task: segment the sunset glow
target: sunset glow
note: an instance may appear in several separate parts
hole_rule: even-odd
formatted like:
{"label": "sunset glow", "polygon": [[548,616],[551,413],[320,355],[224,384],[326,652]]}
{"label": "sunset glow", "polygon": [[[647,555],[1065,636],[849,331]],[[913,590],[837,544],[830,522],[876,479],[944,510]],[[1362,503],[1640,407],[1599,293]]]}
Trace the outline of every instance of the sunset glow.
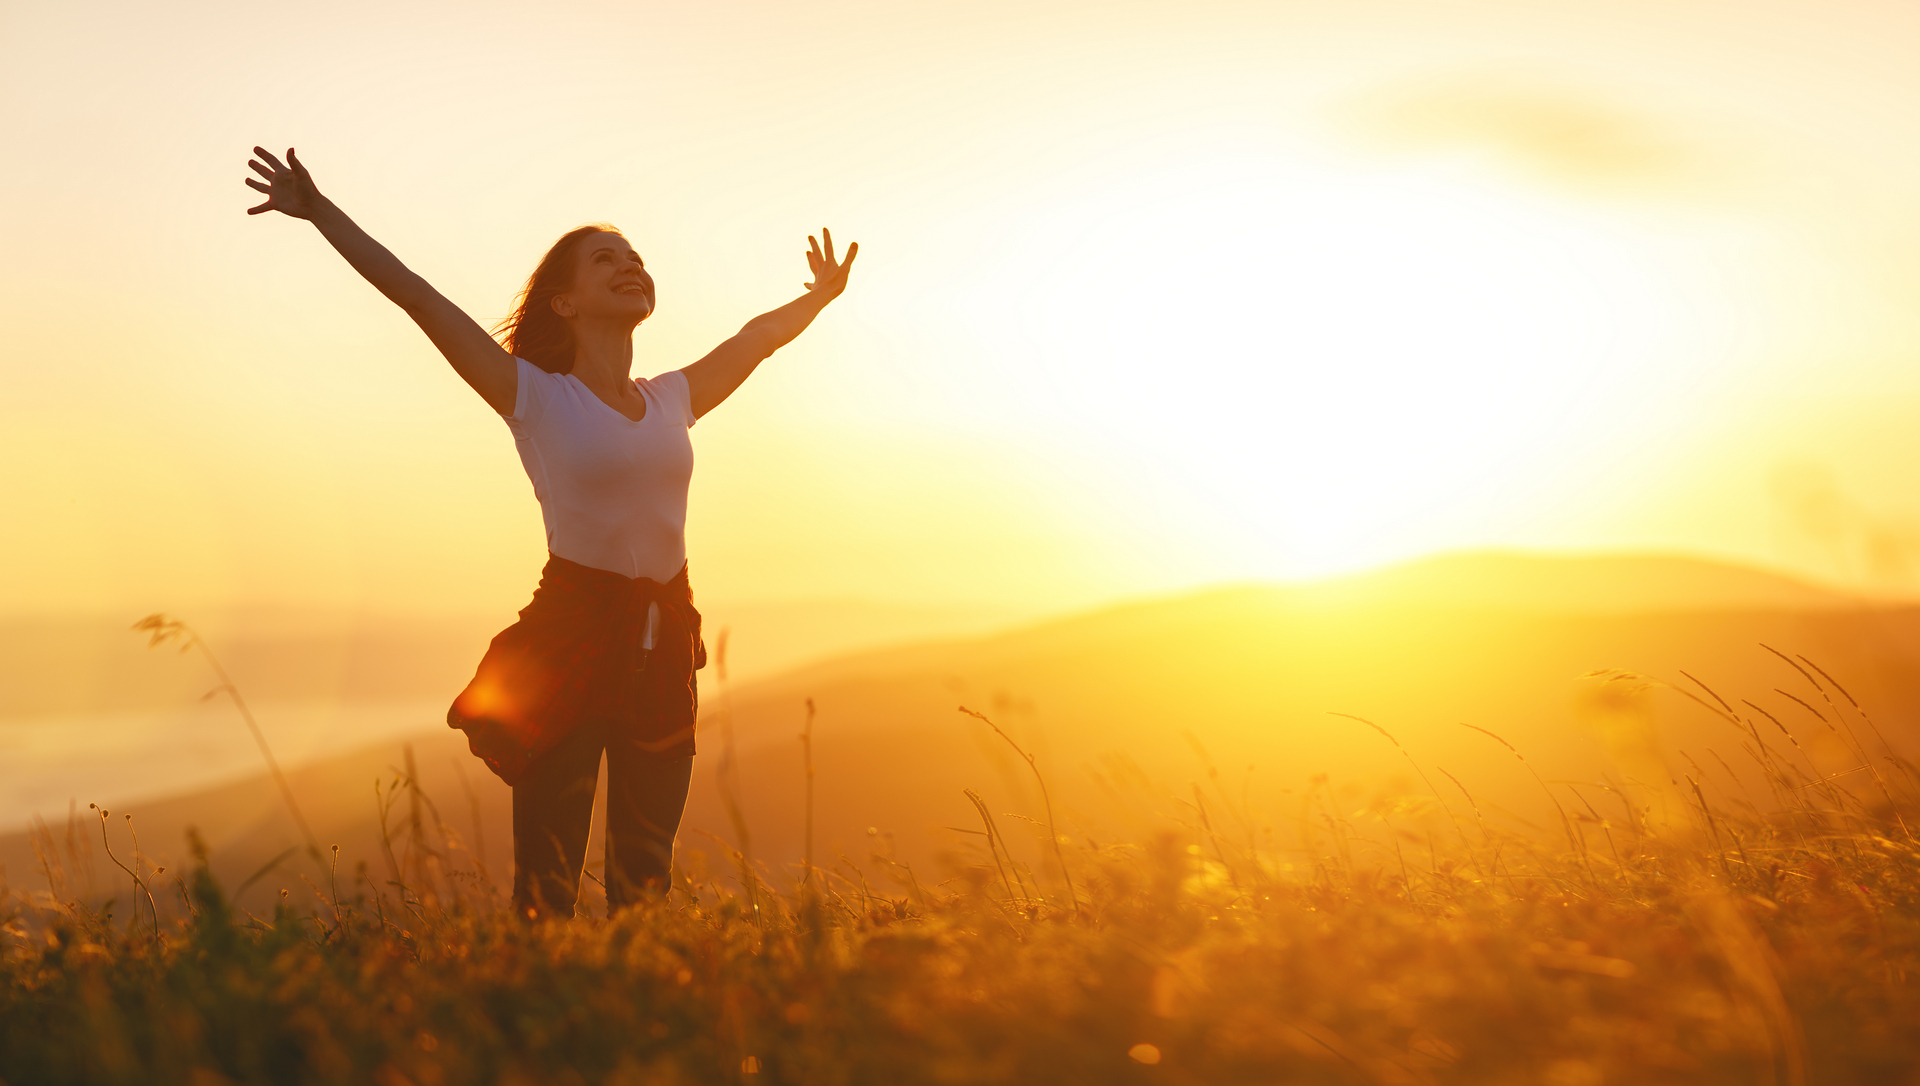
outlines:
{"label": "sunset glow", "polygon": [[[504,7],[461,9],[443,51],[402,51],[410,30],[349,14],[326,41],[283,42],[273,18],[238,32],[209,12],[162,25],[130,10],[79,59],[15,58],[6,130],[23,164],[9,179],[0,306],[14,333],[1,439],[10,514],[6,600],[25,613],[264,603],[432,612],[513,607],[541,553],[537,516],[502,429],[408,326],[294,222],[248,221],[234,165],[253,140],[296,144],[340,203],[475,316],[497,317],[543,245],[576,222],[607,218],[633,235],[660,283],[660,313],[640,333],[640,369],[680,367],[799,284],[805,235],[827,222],[864,245],[860,289],[698,429],[690,553],[709,600],[1015,601],[1034,612],[1222,580],[1310,577],[1465,547],[1634,548],[1721,555],[1892,592],[1912,587],[1854,553],[1915,514],[1900,465],[1920,455],[1899,412],[1918,398],[1911,237],[1920,217],[1899,195],[1920,162],[1892,114],[1868,125],[1862,103],[1911,97],[1894,51],[1912,16],[1893,6],[1681,17],[1650,3],[1524,14],[1490,1],[1425,9],[1209,6],[1177,24],[1147,10],[1038,9],[1016,36],[1047,63],[1002,48],[989,10],[960,27],[856,3],[698,15],[577,7],[605,32],[583,42]],[[1800,528],[1775,479],[1823,478],[1854,523],[1837,544]],[[1764,42],[1801,35],[1819,79],[1795,91],[1769,79]],[[849,44],[863,57],[802,113],[786,102],[819,73],[803,57]],[[133,191],[69,163],[94,152],[144,164]],[[477,57],[519,69],[572,104],[549,110]],[[140,283],[98,306],[104,253]],[[1711,49],[1722,16],[1773,34]],[[79,32],[51,9],[21,16],[38,35]],[[367,101],[413,101],[431,86],[405,125]],[[1791,101],[1807,123],[1774,123]]]}
{"label": "sunset glow", "polygon": [[0,2],[0,1083],[989,1083],[1920,1084],[1920,72],[1920,2],[1677,0],[339,0],[333,4]]}
{"label": "sunset glow", "polygon": [[1278,151],[1261,161],[1190,163],[1163,176],[1085,188],[1017,224],[1008,330],[1062,412],[1056,424],[1085,433],[1168,505],[1196,500],[1194,541],[1241,534],[1261,573],[1292,577],[1346,570],[1435,548],[1483,517],[1531,500],[1572,472],[1595,471],[1620,452],[1609,431],[1644,414],[1637,405],[1688,394],[1728,359],[1724,313],[1743,300],[1699,283],[1706,258],[1619,215],[1469,169],[1331,159]]}

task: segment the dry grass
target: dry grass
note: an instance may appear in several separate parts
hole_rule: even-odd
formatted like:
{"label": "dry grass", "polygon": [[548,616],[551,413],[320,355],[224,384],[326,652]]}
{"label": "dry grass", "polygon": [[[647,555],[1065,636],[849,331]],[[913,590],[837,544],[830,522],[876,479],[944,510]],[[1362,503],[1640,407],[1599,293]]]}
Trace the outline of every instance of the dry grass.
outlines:
{"label": "dry grass", "polygon": [[[990,810],[942,883],[875,857],[770,880],[733,854],[727,873],[709,875],[690,849],[669,899],[604,920],[528,926],[511,919],[426,801],[402,782],[381,801],[404,814],[380,879],[366,870],[313,879],[266,918],[238,912],[207,871],[158,872],[115,845],[123,892],[85,905],[64,887],[58,843],[48,838],[47,891],[9,895],[0,1007],[0,1078],[6,1082],[597,1083],[1528,1083],[1920,1083],[1920,918],[1915,776],[1839,686],[1791,658],[1807,719],[1790,724],[1734,707],[1707,690],[1682,691],[1725,720],[1746,761],[1706,780],[1690,758],[1670,778],[1647,763],[1646,680],[1618,673],[1596,675],[1590,704],[1626,766],[1591,789],[1540,780],[1557,818],[1545,839],[1499,830],[1457,779],[1401,750],[1428,790],[1357,805],[1322,780],[1271,821],[1215,783],[1167,807],[1163,829],[1132,840],[1008,840]],[[1856,765],[1819,767],[1800,744],[1798,725],[1828,729]]]}

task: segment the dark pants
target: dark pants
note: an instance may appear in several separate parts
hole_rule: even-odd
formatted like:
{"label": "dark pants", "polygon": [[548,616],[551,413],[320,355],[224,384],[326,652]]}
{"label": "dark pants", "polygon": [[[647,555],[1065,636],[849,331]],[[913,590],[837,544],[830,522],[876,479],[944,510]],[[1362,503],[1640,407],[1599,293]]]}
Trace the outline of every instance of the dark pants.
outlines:
{"label": "dark pants", "polygon": [[614,719],[595,717],[582,721],[562,743],[544,755],[512,790],[515,870],[514,907],[521,916],[573,916],[588,838],[601,754],[606,752],[608,768],[608,809],[604,873],[610,913],[648,894],[662,894],[668,889],[673,843],[688,795],[692,757],[662,757],[638,748]]}

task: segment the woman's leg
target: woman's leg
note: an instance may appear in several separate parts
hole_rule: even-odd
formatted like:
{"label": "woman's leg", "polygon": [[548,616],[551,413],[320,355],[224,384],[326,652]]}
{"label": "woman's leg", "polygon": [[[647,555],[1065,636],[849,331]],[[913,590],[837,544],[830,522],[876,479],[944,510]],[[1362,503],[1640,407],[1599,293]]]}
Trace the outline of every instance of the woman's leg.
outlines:
{"label": "woman's leg", "polygon": [[605,866],[610,913],[647,895],[665,894],[669,886],[673,844],[688,795],[693,757],[664,757],[646,752],[614,735],[607,741],[609,790]]}
{"label": "woman's leg", "polygon": [[607,730],[603,721],[582,721],[568,738],[538,761],[526,778],[512,788],[512,804],[515,870],[513,895],[516,914],[525,917],[573,917],[591,821],[595,787]]}

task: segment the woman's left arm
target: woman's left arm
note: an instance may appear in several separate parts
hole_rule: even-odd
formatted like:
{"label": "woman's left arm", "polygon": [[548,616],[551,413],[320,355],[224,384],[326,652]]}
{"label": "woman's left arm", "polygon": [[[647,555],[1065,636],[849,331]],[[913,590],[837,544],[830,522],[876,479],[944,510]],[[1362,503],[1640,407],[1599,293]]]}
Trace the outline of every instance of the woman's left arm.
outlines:
{"label": "woman's left arm", "polygon": [[754,370],[758,364],[804,331],[821,310],[843,292],[858,249],[858,242],[849,245],[844,261],[836,261],[831,233],[823,229],[824,246],[810,235],[808,259],[814,278],[806,287],[807,293],[785,305],[752,319],[735,335],[682,371],[688,383],[693,414],[699,418],[726,399]]}

